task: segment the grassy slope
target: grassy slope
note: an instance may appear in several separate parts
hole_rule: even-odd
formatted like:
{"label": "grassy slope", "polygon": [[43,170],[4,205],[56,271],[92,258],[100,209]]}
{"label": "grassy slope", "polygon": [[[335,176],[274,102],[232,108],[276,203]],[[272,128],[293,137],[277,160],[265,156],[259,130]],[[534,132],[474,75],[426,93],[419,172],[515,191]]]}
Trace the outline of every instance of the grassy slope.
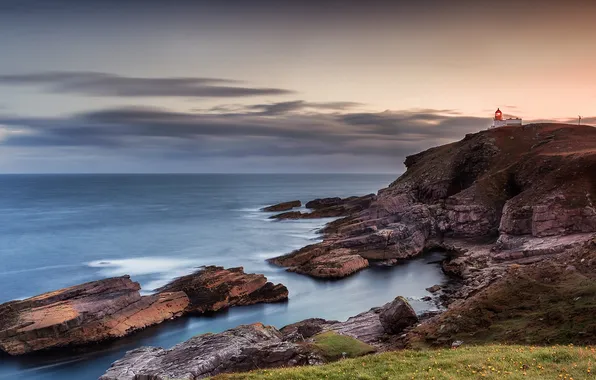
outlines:
{"label": "grassy slope", "polygon": [[450,349],[419,351],[406,350],[367,356],[355,359],[348,359],[322,366],[253,371],[248,373],[222,375],[216,376],[213,380],[233,380],[244,379],[249,380],[266,379],[295,380],[328,379],[368,379],[372,380],[393,379],[475,379],[483,378],[492,379],[506,378],[511,379],[587,379],[596,378],[593,373],[596,369],[596,349],[588,347],[558,346],[548,347],[513,346],[490,345],[486,346],[462,346],[456,350]]}
{"label": "grassy slope", "polygon": [[532,265],[521,267],[512,266],[506,276],[486,289],[457,305],[452,306],[438,318],[415,328],[410,337],[410,348],[423,348],[429,345],[451,344],[453,340],[462,340],[469,344],[503,343],[508,344],[533,344],[544,345],[573,343],[579,345],[592,344],[596,343],[596,240],[592,246],[581,252]]}

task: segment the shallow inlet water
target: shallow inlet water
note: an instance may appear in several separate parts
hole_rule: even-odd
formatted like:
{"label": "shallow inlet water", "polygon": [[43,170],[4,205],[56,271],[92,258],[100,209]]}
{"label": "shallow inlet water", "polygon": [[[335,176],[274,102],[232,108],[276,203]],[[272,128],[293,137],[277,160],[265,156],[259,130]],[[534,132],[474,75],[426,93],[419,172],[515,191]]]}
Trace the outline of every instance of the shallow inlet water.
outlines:
{"label": "shallow inlet water", "polygon": [[105,277],[129,274],[147,292],[202,265],[243,266],[247,272],[264,273],[271,281],[284,283],[290,291],[290,300],[284,303],[239,307],[207,317],[189,317],[167,322],[116,341],[84,348],[36,354],[16,358],[0,354],[0,379],[96,379],[128,350],[144,345],[170,347],[197,334],[222,331],[240,324],[261,322],[279,327],[310,317],[342,320],[391,300],[398,295],[406,296],[417,311],[432,309],[432,305],[420,301],[427,293],[424,288],[447,281],[436,262],[442,255],[435,253],[409,261],[395,267],[373,267],[341,281],[322,281],[291,273],[265,263],[266,259],[318,241],[317,230],[330,220],[272,222],[259,209],[268,204],[295,199],[306,201],[319,197],[361,195],[377,191],[395,179],[395,175],[79,175],[73,176],[0,176],[0,302],[31,296],[47,291]]}

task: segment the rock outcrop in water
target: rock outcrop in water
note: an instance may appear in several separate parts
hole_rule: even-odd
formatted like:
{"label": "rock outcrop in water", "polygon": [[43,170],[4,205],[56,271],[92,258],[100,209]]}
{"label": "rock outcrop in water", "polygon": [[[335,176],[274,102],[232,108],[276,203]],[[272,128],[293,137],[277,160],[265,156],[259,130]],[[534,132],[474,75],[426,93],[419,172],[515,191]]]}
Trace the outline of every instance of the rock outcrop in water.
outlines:
{"label": "rock outcrop in water", "polygon": [[28,299],[0,304],[0,350],[16,355],[58,347],[80,345],[126,336],[140,329],[189,313],[199,313],[212,312],[235,306],[286,300],[288,296],[288,289],[282,284],[273,285],[265,276],[258,274],[245,274],[242,268],[225,269],[221,267],[209,266],[187,276],[180,277],[159,290],[157,294],[146,296],[139,295],[140,285],[126,276],[95,281],[47,293]]}
{"label": "rock outcrop in water", "polygon": [[300,200],[294,200],[296,201],[292,201],[284,202],[269,206],[263,208],[262,211],[267,212],[276,212],[287,211],[292,209],[296,207],[301,207],[302,204]]}
{"label": "rock outcrop in water", "polygon": [[387,188],[381,190],[368,207],[329,224],[324,230],[325,241],[269,261],[317,278],[328,270],[337,277],[353,274],[355,270],[337,270],[338,262],[359,263],[348,267],[365,267],[354,255],[366,260],[378,260],[390,263],[415,256],[428,249],[440,247],[462,255],[471,246],[483,246],[481,259],[472,258],[487,267],[494,266],[496,262],[528,255],[527,247],[543,246],[530,254],[535,257],[561,249],[540,243],[552,237],[571,236],[573,241],[586,241],[596,229],[596,128],[559,124],[533,124],[520,127],[502,127],[468,135],[462,141],[433,148],[406,158],[407,171]]}
{"label": "rock outcrop in water", "polygon": [[289,211],[269,217],[272,219],[284,220],[285,219],[313,219],[333,217],[340,217],[350,215],[361,211],[369,207],[376,197],[374,194],[371,194],[359,197],[337,198],[329,198],[317,199],[307,202],[306,207],[313,210],[313,211],[305,213],[298,211]]}
{"label": "rock outcrop in water", "polygon": [[141,296],[139,284],[130,280],[129,276],[124,276],[91,282],[47,293],[23,300],[10,302],[0,305],[0,349],[12,355],[16,355],[44,349],[73,345],[78,345],[125,336],[135,331],[181,315],[190,303],[188,298],[184,292],[169,292],[148,296]]}
{"label": "rock outcrop in water", "polygon": [[234,306],[247,305],[266,302],[276,302],[288,299],[288,289],[282,284],[273,285],[263,274],[246,274],[242,267],[226,269],[215,266],[207,266],[192,274],[180,277],[158,290],[160,292],[183,292],[191,299],[186,309],[187,312],[203,313],[216,311]]}

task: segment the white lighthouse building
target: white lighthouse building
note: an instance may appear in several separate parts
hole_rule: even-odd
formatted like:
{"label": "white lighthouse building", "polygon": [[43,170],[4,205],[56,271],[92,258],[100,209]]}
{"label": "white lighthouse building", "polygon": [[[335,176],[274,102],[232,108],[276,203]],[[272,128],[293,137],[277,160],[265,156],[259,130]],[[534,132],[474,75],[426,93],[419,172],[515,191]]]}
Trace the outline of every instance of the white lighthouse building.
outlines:
{"label": "white lighthouse building", "polygon": [[514,118],[504,119],[503,116],[502,111],[498,108],[495,114],[494,118],[492,122],[491,127],[492,128],[507,126],[522,126],[522,119],[518,118]]}

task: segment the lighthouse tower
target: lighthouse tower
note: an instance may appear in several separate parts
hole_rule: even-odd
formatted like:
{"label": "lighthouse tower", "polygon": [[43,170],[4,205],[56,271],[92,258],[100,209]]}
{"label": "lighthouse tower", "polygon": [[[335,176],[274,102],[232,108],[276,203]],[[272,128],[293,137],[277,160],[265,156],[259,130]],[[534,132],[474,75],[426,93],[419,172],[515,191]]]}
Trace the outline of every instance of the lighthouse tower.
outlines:
{"label": "lighthouse tower", "polygon": [[491,126],[493,128],[507,126],[521,126],[523,121],[519,118],[513,118],[505,119],[504,120],[502,111],[498,108],[493,119]]}

